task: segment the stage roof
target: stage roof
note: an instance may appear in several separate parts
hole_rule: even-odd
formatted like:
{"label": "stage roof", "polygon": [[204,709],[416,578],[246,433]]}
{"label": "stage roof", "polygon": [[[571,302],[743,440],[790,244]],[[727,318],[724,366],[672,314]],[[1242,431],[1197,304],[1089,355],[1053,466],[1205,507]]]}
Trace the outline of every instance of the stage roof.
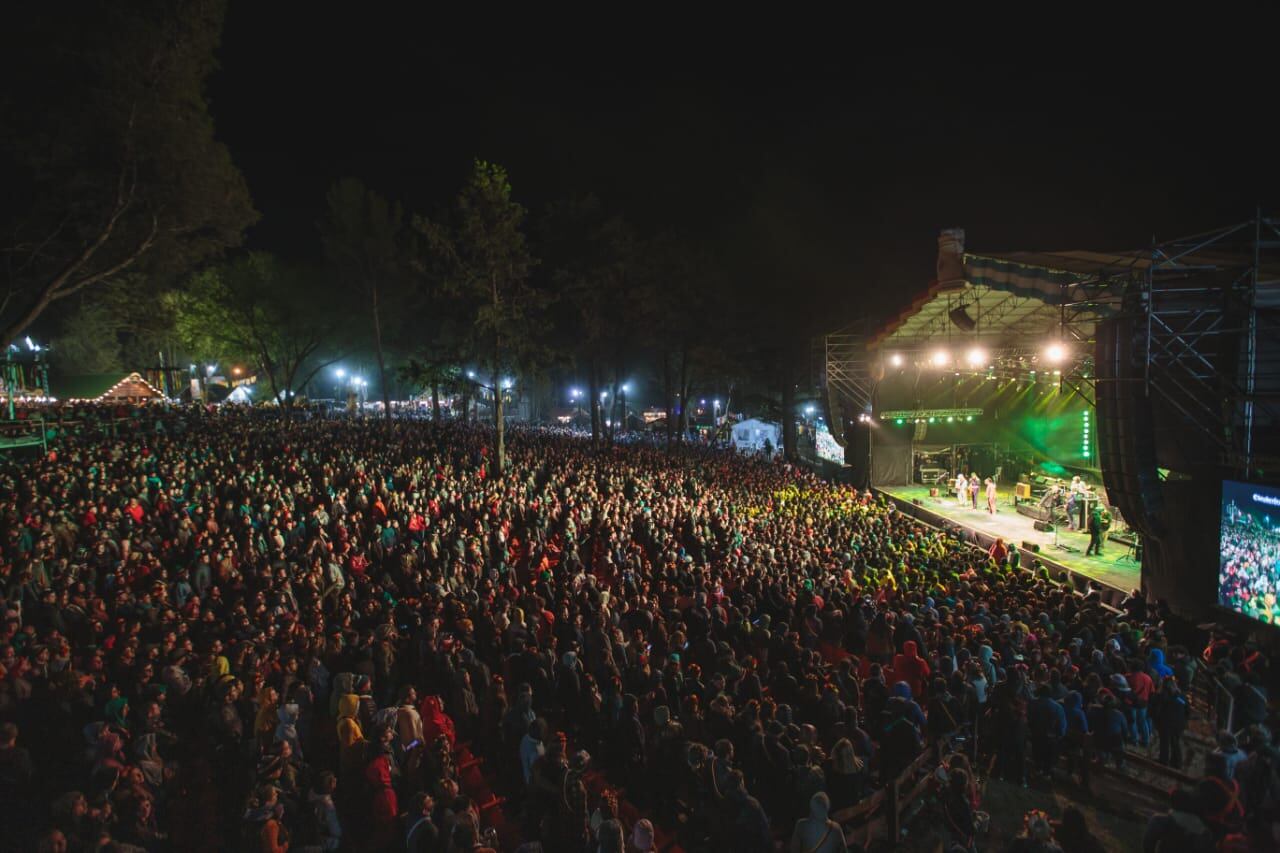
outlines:
{"label": "stage roof", "polygon": [[[1042,340],[1062,323],[1064,309],[1070,309],[1072,324],[1090,323],[1116,310],[1121,289],[1105,283],[1127,277],[1129,270],[1140,270],[1139,264],[1151,264],[1148,258],[1088,252],[1063,252],[1055,253],[1013,253],[998,255],[964,255],[964,281],[935,282],[907,308],[883,326],[868,343],[871,348],[889,345],[910,348],[957,340],[1003,346]],[[975,322],[974,331],[964,331],[950,321],[950,312],[961,307]]]}
{"label": "stage roof", "polygon": [[[1014,346],[1042,340],[1065,323],[1091,337],[1091,324],[1118,311],[1123,284],[1157,269],[1161,275],[1220,270],[1249,270],[1255,261],[1252,246],[1232,242],[1233,237],[1252,236],[1248,222],[1233,227],[1184,238],[1144,249],[1118,252],[1079,250],[1037,252],[963,253],[963,279],[934,282],[904,310],[884,324],[869,340],[868,346],[873,349],[891,345],[906,349],[954,341],[995,346]],[[1280,266],[1261,257],[1254,301],[1261,308],[1280,308]],[[963,306],[976,325],[973,332],[965,332],[949,320],[950,311]]]}

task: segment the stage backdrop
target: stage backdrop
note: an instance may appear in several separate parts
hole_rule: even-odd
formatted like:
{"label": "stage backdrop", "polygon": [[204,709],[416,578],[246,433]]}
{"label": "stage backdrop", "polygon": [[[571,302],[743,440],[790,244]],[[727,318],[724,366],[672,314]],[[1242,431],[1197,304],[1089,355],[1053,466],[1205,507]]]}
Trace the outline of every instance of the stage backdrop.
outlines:
{"label": "stage backdrop", "polygon": [[[1005,467],[1004,480],[1012,481],[1020,471],[1012,471],[1009,467],[1033,470],[1052,475],[1097,471],[1096,415],[1093,407],[1050,376],[1039,377],[1038,381],[1016,381],[973,376],[938,375],[934,370],[910,368],[886,377],[877,389],[877,411],[976,408],[984,412],[973,420],[937,418],[933,423],[915,424],[906,419],[881,419],[873,437],[877,446],[900,446],[904,444],[953,445],[996,444],[1021,461]],[[881,453],[872,451],[878,465]],[[984,477],[993,471],[978,471]]]}

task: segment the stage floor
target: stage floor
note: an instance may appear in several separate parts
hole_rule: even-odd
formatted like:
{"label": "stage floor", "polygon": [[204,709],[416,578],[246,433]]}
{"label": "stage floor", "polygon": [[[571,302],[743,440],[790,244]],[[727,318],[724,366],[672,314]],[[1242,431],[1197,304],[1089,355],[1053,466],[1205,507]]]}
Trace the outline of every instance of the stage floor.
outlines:
{"label": "stage floor", "polygon": [[1058,527],[1058,544],[1067,546],[1073,550],[1062,550],[1054,547],[1054,533],[1037,531],[1033,525],[1033,519],[1018,513],[1014,507],[1012,491],[1000,490],[995,516],[987,512],[984,496],[979,499],[980,509],[959,506],[954,495],[930,498],[928,486],[907,486],[876,486],[877,490],[906,501],[919,500],[925,509],[950,521],[992,537],[1002,537],[1005,541],[1020,544],[1026,542],[1039,544],[1041,558],[1061,565],[1075,572],[1126,593],[1140,586],[1141,565],[1128,557],[1129,551],[1125,545],[1112,541],[1104,542],[1102,557],[1085,556],[1089,534]]}

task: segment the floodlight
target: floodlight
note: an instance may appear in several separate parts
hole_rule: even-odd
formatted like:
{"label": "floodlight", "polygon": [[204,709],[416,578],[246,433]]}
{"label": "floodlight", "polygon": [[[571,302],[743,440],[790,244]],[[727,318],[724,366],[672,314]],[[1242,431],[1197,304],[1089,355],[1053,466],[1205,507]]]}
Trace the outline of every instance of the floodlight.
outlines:
{"label": "floodlight", "polygon": [[950,357],[946,350],[937,350],[932,355],[930,360],[932,365],[936,367],[944,367],[950,362]]}
{"label": "floodlight", "polygon": [[1068,353],[1066,346],[1060,342],[1052,342],[1045,349],[1044,354],[1047,360],[1053,364],[1059,364],[1066,360]]}
{"label": "floodlight", "polygon": [[968,351],[966,358],[969,365],[975,368],[987,366],[987,353],[981,347],[974,347]]}
{"label": "floodlight", "polygon": [[890,362],[892,366],[897,367],[902,366],[904,361],[903,356],[899,353],[893,353],[890,357]]}

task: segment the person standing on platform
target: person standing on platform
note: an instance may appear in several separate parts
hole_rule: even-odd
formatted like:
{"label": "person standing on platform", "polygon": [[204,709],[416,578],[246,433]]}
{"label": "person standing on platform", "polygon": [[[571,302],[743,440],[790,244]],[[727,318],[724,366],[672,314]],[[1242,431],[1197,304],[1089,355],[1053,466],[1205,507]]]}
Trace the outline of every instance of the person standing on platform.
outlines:
{"label": "person standing on platform", "polygon": [[963,472],[959,472],[955,481],[955,489],[959,505],[964,506],[967,499],[968,483]]}
{"label": "person standing on platform", "polygon": [[981,486],[980,480],[975,473],[970,473],[969,486],[970,499],[972,508],[976,510],[978,507],[978,496]]}
{"label": "person standing on platform", "polygon": [[992,478],[987,478],[985,482],[987,506],[989,514],[996,514],[997,488],[996,481]]}
{"label": "person standing on platform", "polygon": [[1090,537],[1089,545],[1086,549],[1086,555],[1102,556],[1101,550],[1103,537],[1106,529],[1101,504],[1094,506],[1088,520],[1088,530]]}

